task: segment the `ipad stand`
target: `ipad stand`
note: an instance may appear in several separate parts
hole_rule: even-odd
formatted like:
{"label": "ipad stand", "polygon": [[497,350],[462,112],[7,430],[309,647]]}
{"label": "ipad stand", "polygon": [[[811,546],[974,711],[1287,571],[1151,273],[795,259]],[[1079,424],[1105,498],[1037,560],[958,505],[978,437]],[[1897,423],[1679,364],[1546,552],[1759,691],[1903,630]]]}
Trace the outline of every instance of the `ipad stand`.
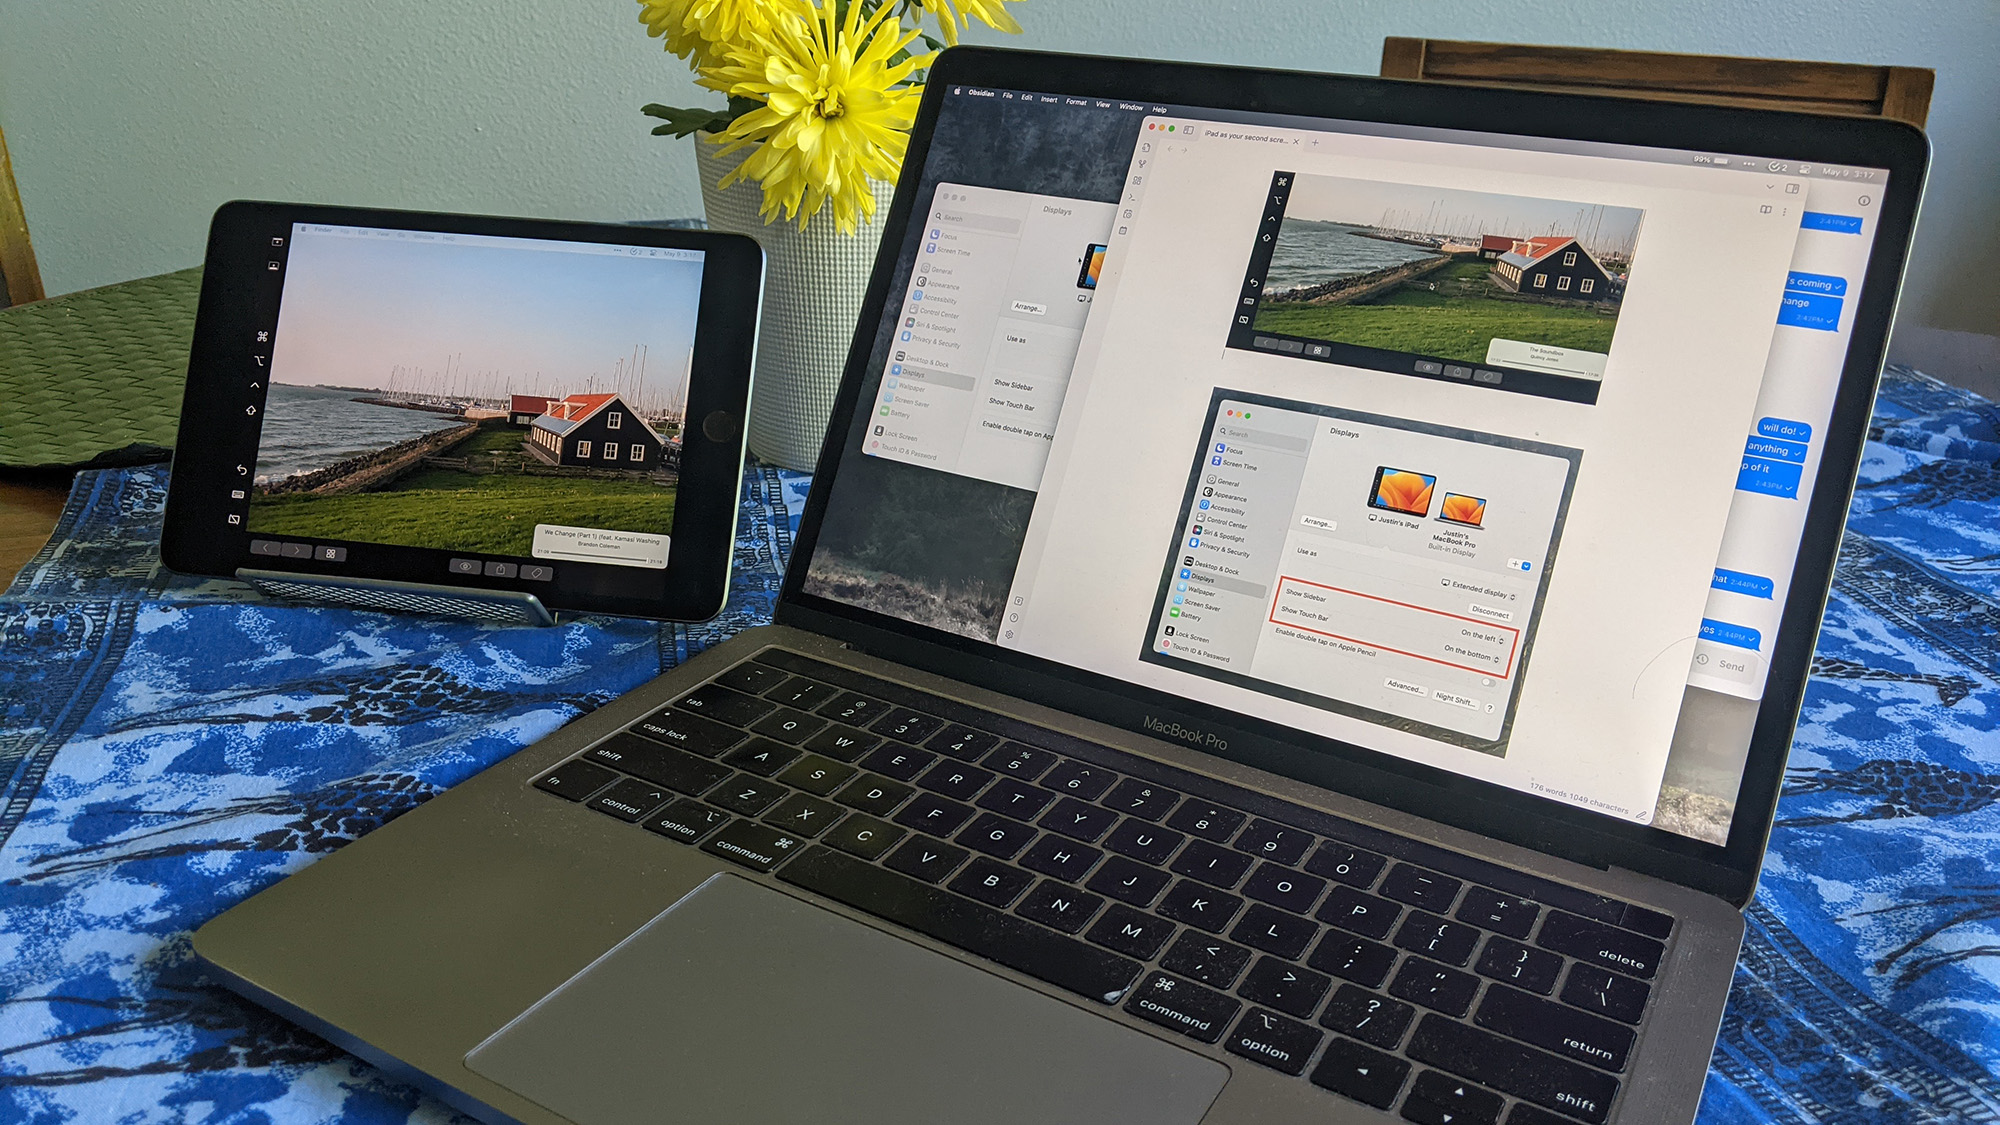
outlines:
{"label": "ipad stand", "polygon": [[556,624],[555,618],[536,596],[528,593],[344,577],[308,575],[289,572],[240,568],[235,577],[274,597],[362,608],[470,618],[489,623],[543,626]]}

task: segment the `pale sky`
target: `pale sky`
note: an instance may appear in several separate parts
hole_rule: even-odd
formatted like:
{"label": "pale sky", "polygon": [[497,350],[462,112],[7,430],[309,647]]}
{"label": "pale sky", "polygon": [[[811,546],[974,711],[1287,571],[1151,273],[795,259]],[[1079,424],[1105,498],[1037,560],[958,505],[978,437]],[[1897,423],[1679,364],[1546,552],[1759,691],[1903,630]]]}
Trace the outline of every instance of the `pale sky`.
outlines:
{"label": "pale sky", "polygon": [[[594,373],[600,390],[609,390],[618,359],[629,359],[636,344],[647,347],[645,397],[650,400],[683,390],[699,302],[701,262],[543,249],[577,244],[506,240],[517,245],[470,245],[315,233],[294,227],[271,366],[273,382],[386,389],[397,367],[442,374],[449,356],[454,370],[493,373],[476,391],[511,380],[513,393],[580,393]],[[406,370],[397,385],[408,386],[415,377]]]}
{"label": "pale sky", "polygon": [[1482,233],[1524,238],[1552,234],[1577,237],[1591,250],[1631,248],[1643,216],[1643,210],[1589,203],[1314,175],[1299,175],[1292,186],[1285,213],[1288,218],[1476,237]]}

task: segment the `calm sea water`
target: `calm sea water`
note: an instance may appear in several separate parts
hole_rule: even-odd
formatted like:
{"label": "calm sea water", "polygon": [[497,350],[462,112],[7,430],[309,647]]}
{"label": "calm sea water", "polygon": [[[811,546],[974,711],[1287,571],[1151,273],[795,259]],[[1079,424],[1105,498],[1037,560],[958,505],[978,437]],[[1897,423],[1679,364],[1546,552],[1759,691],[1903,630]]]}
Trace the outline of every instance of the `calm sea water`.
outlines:
{"label": "calm sea water", "polygon": [[1266,276],[1265,292],[1277,294],[1294,288],[1315,285],[1433,256],[1432,252],[1416,246],[1362,237],[1353,232],[1369,229],[1341,223],[1285,219]]}
{"label": "calm sea water", "polygon": [[320,468],[430,432],[462,424],[458,419],[444,414],[364,404],[353,400],[367,392],[274,384],[270,387],[255,474],[260,484]]}

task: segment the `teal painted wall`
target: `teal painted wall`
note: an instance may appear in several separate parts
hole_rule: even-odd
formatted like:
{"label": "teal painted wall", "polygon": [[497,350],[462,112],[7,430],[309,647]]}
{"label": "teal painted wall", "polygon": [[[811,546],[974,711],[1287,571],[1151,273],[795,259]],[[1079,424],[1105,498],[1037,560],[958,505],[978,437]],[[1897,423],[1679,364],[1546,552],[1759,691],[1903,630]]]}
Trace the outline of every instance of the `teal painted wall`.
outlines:
{"label": "teal painted wall", "polygon": [[[699,97],[683,71],[644,35],[631,0],[379,0],[341,5],[280,0],[208,0],[152,5],[106,0],[0,0],[0,113],[49,292],[63,292],[198,263],[209,213],[226,198],[251,197],[601,219],[699,214],[699,195],[686,145],[649,137],[638,104]],[[1936,162],[1904,307],[1905,320],[1958,334],[2000,332],[2000,2],[1993,0],[1874,0],[1816,4],[1787,0],[1482,0],[1459,2],[1280,0],[1028,0],[1015,8],[1029,32],[1013,42],[1054,49],[1374,73],[1383,36],[1392,34],[1926,65],[1939,71],[1931,120]]]}

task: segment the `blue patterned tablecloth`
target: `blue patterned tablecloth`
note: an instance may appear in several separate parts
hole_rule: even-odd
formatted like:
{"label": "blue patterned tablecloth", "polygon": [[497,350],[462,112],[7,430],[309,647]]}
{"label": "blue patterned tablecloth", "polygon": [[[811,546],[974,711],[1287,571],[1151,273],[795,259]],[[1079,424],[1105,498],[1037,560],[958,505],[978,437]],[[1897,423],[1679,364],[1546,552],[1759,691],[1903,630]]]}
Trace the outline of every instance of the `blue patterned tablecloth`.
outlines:
{"label": "blue patterned tablecloth", "polygon": [[[190,959],[187,934],[219,911],[743,627],[768,619],[806,479],[765,469],[747,478],[734,595],[721,619],[695,627],[591,617],[551,629],[505,628],[272,602],[236,584],[170,577],[156,557],[164,469],[83,473],[55,537],[0,602],[0,1122],[441,1122],[462,1119],[438,1103],[208,982]],[[1884,386],[1759,896],[1699,1119],[1706,1125],[1743,1122],[2000,1122],[2000,810],[2000,408],[1914,372],[1891,368]]]}

